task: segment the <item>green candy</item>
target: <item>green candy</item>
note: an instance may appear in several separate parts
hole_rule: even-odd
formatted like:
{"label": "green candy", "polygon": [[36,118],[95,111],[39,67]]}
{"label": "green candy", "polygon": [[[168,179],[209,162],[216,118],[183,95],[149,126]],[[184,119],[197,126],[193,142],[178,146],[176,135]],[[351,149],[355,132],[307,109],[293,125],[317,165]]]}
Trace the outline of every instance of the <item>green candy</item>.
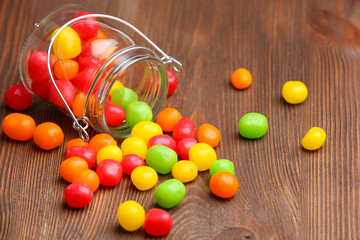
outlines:
{"label": "green candy", "polygon": [[240,120],[238,124],[239,132],[242,137],[250,139],[255,139],[260,138],[266,134],[268,127],[268,123],[267,118],[263,115],[262,114],[253,112],[254,113],[248,113],[243,116]]}
{"label": "green candy", "polygon": [[225,159],[221,159],[214,161],[211,165],[209,171],[211,178],[215,173],[220,172],[228,172],[235,176],[235,172],[233,163],[229,160]]}
{"label": "green candy", "polygon": [[182,201],[184,197],[186,192],[185,185],[180,181],[176,179],[169,179],[158,185],[158,186],[155,191],[155,200],[161,207],[166,208],[171,208],[176,206]]}
{"label": "green candy", "polygon": [[144,121],[152,121],[153,116],[151,107],[146,103],[141,101],[135,101],[137,102],[132,102],[126,107],[125,114],[125,119],[127,124],[130,128],[134,127],[137,123]]}
{"label": "green candy", "polygon": [[151,147],[147,150],[147,151],[145,159],[147,165],[154,169],[157,172],[161,174],[167,174],[171,172],[173,167],[178,161],[177,153],[175,151],[168,147],[161,145],[155,145]]}
{"label": "green candy", "polygon": [[138,101],[138,97],[137,95],[132,89],[124,87],[125,88],[118,88],[113,91],[111,98],[111,102],[113,102],[120,106],[125,110],[129,103]]}

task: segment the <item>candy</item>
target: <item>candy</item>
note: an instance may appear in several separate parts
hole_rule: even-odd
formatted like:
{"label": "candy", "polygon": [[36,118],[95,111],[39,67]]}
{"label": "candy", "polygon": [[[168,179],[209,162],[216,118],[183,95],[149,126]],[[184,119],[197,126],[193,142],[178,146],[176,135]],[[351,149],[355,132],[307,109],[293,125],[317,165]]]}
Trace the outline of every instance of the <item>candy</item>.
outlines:
{"label": "candy", "polygon": [[84,183],[75,183],[71,184],[65,188],[64,195],[65,200],[67,204],[71,207],[76,208],[81,208],[86,206],[89,205],[93,198],[93,192],[91,188],[91,187]]}
{"label": "candy", "polygon": [[161,127],[164,132],[172,132],[175,124],[178,120],[182,119],[182,115],[181,114],[177,109],[173,108],[165,108],[159,113],[156,119],[156,123]]}
{"label": "candy", "polygon": [[137,155],[143,159],[146,157],[147,147],[147,146],[143,139],[138,137],[129,137],[124,140],[121,145],[121,149],[124,155],[132,154],[136,154]]}
{"label": "candy", "polygon": [[235,175],[234,165],[233,164],[230,160],[224,159],[220,159],[215,161],[211,164],[209,172],[211,178],[215,173],[220,172],[228,172],[234,175]]}
{"label": "candy", "polygon": [[88,169],[85,169],[81,171],[76,175],[72,178],[72,183],[76,183],[79,182],[84,183],[91,187],[92,191],[95,192],[98,188],[100,183],[99,182],[99,178],[96,173],[92,170]]}
{"label": "candy", "polygon": [[172,174],[174,178],[182,182],[182,183],[186,183],[192,181],[197,177],[198,173],[198,169],[195,163],[192,162],[187,160],[181,160],[174,165],[172,169]]}
{"label": "candy", "polygon": [[22,85],[18,84],[16,84],[9,88],[6,92],[5,97],[6,103],[10,108],[14,110],[21,111],[25,110],[31,105],[33,98],[32,94]]}
{"label": "candy", "polygon": [[109,95],[111,96],[114,90],[120,88],[124,88],[124,85],[118,80],[116,80],[110,90]]}
{"label": "candy", "polygon": [[118,125],[122,124],[125,119],[125,111],[118,105],[110,101],[107,101],[105,107],[105,119],[107,124],[110,125]]}
{"label": "candy", "polygon": [[70,140],[66,143],[65,147],[66,151],[67,151],[74,146],[78,146],[87,147],[89,146],[88,142],[85,141],[80,138],[76,138],[71,140]]}
{"label": "candy", "polygon": [[135,168],[146,165],[145,164],[145,161],[139,156],[135,154],[128,154],[127,156],[126,154],[121,162],[121,164],[123,169],[123,173],[128,174],[126,175],[131,175],[132,172]]}
{"label": "candy", "polygon": [[94,150],[92,148],[83,146],[73,146],[66,152],[65,159],[67,159],[71,157],[77,157],[81,158],[87,162],[88,166],[89,169],[93,167],[95,165],[96,157]]}
{"label": "candy", "polygon": [[181,119],[175,123],[173,130],[173,137],[176,142],[179,142],[181,139],[186,138],[192,138],[196,139],[197,131],[196,132],[196,127],[192,120],[188,118],[183,118]]}
{"label": "candy", "polygon": [[268,127],[268,123],[267,118],[263,115],[262,114],[253,112],[254,113],[248,113],[243,116],[240,120],[238,124],[239,132],[241,136],[250,139],[255,139],[260,138],[266,134]]}
{"label": "candy", "polygon": [[237,89],[245,89],[249,87],[251,85],[252,81],[252,76],[250,72],[246,69],[244,68],[240,68],[238,69],[232,73],[231,78],[231,82],[233,86]]}
{"label": "candy", "polygon": [[88,165],[86,161],[84,159],[77,157],[70,157],[62,162],[59,169],[61,177],[65,180],[69,182],[72,182],[74,177],[80,173],[82,171],[88,169]]}
{"label": "candy", "polygon": [[156,208],[151,208],[146,215],[145,219],[144,228],[146,233],[152,236],[159,237],[164,236],[169,233],[172,228],[173,224],[173,222],[172,218],[170,214],[164,210]]}
{"label": "candy", "polygon": [[104,147],[97,152],[97,164],[106,159],[111,159],[121,162],[123,155],[121,150],[118,146],[110,145]]}
{"label": "candy", "polygon": [[189,160],[189,151],[192,146],[198,143],[194,138],[185,138],[181,140],[180,140],[177,145],[177,151],[180,157],[184,160]]}
{"label": "candy", "polygon": [[132,171],[131,176],[131,180],[135,187],[141,191],[145,191],[150,189],[154,187],[158,180],[158,176],[156,172],[153,168],[146,166],[139,166]]}
{"label": "candy", "polygon": [[217,158],[215,150],[209,145],[205,143],[199,143],[192,146],[189,151],[189,160],[195,163],[198,168],[199,171],[204,171],[209,169],[211,165]]}
{"label": "candy", "polygon": [[84,111],[84,107],[86,99],[86,95],[83,93],[81,92],[77,94],[73,102],[72,106],[72,110],[75,116],[78,117],[82,117]]}
{"label": "candy", "polygon": [[282,90],[282,95],[285,101],[291,104],[298,104],[303,102],[306,100],[308,93],[307,87],[306,86],[303,82],[297,81],[288,81],[283,85]]}
{"label": "candy", "polygon": [[90,139],[89,143],[89,147],[93,149],[95,151],[96,155],[98,151],[102,148],[106,146],[111,145],[117,146],[117,142],[115,140],[111,135],[105,133],[101,133],[94,136],[94,137]]}
{"label": "candy", "polygon": [[[69,59],[74,58],[80,54],[81,52],[81,41],[79,35],[72,28],[68,27],[64,27],[61,32],[57,35],[53,43],[53,49],[54,53],[58,58],[63,59]],[[58,30],[57,28],[53,33],[52,38]]]}
{"label": "candy", "polygon": [[178,81],[177,82],[177,77],[174,72],[170,71],[172,70],[167,69],[168,76],[169,80],[169,84],[167,96],[169,96],[176,90]]}
{"label": "candy", "polygon": [[131,132],[131,136],[136,137],[142,138],[147,146],[148,143],[150,138],[156,135],[160,135],[164,133],[163,132],[160,126],[157,124],[153,122],[149,121],[143,121],[139,123],[138,123],[132,128]]}
{"label": "candy", "polygon": [[54,65],[54,72],[57,79],[62,80],[70,80],[76,77],[76,76],[78,72],[79,66],[77,62],[73,60],[68,59],[66,60],[58,60]]}
{"label": "candy", "polygon": [[[47,52],[42,51],[38,51],[31,54],[28,60],[28,69],[29,75],[33,82],[34,83],[41,85],[41,84],[45,84],[50,82],[50,78],[47,65]],[[53,67],[52,67],[55,62],[57,58],[53,55],[50,55],[50,69],[53,70]]]}
{"label": "candy", "polygon": [[101,161],[97,167],[96,172],[99,178],[100,182],[101,185],[106,186],[114,186],[118,184],[121,181],[123,173],[121,163],[115,160],[111,159],[106,159],[102,161]]}
{"label": "candy", "polygon": [[120,225],[127,231],[135,231],[141,227],[144,223],[145,219],[145,211],[143,207],[138,203],[134,201],[130,200],[129,200],[120,204],[117,210],[117,217]]}
{"label": "candy", "polygon": [[126,109],[127,105],[131,103],[131,102],[135,102],[138,101],[138,96],[132,89],[124,87],[122,88],[118,88],[113,90],[111,97],[111,101],[122,107],[124,109]]}
{"label": "candy", "polygon": [[72,81],[78,90],[85,93],[89,92],[89,90],[93,81],[94,78],[97,73],[99,66],[100,65],[90,65],[85,68],[85,69],[78,73],[74,79]]}
{"label": "candy", "polygon": [[148,146],[148,148],[149,148],[155,145],[162,145],[170,148],[176,152],[177,152],[177,145],[175,141],[171,136],[164,134],[160,135],[153,136],[149,141]]}
{"label": "candy", "polygon": [[41,83],[32,82],[31,85],[31,91],[37,96],[44,99],[48,99],[49,97],[49,90],[51,82]]}
{"label": "candy", "polygon": [[306,134],[302,140],[302,145],[305,149],[310,150],[316,150],[320,148],[324,143],[326,139],[326,134],[324,130],[318,127],[312,127]]}
{"label": "candy", "polygon": [[155,145],[148,149],[145,160],[147,165],[154,169],[159,173],[162,174],[166,174],[170,172],[171,172],[172,168],[174,165],[178,160],[177,155],[175,151],[165,146],[161,145]]}
{"label": "candy", "polygon": [[22,141],[26,141],[32,138],[33,136],[34,131],[36,127],[35,121],[29,116],[24,114],[18,113],[13,113],[8,115],[3,119],[2,124],[2,128],[4,133],[10,138],[14,140]]}
{"label": "candy", "polygon": [[210,180],[210,188],[212,193],[217,196],[223,198],[229,198],[233,197],[236,193],[238,189],[239,184],[237,178],[232,174],[228,172],[218,172],[213,175]]}
{"label": "candy", "polygon": [[[97,36],[100,25],[97,21],[95,17],[88,17],[75,21],[72,25],[73,29],[77,32],[82,39],[89,39],[93,38]],[[75,15],[74,19],[85,15],[93,14],[94,13],[86,12],[81,12],[76,15]]]}
{"label": "candy", "polygon": [[146,103],[141,101],[135,101],[137,102],[132,102],[128,104],[125,111],[126,113],[125,117],[127,125],[131,128],[135,126],[138,123],[144,121],[151,121],[153,116],[151,107]]}
{"label": "candy", "polygon": [[[87,68],[91,66],[99,66],[101,65],[100,61],[95,57],[87,56],[85,57],[83,57],[78,60],[79,68],[78,70],[79,72],[82,71]],[[91,49],[90,50],[91,52]]]}
{"label": "candy", "polygon": [[103,31],[99,30],[98,29],[97,34],[94,38],[90,39],[90,41],[100,40],[103,39],[107,39],[107,38]]}
{"label": "candy", "polygon": [[[75,58],[72,59],[76,61],[80,64],[81,59],[88,57],[91,57],[92,53],[91,42],[87,40],[81,39],[81,51],[79,55]],[[80,67],[79,65],[79,69],[80,71]]]}
{"label": "candy", "polygon": [[161,207],[166,208],[171,208],[177,206],[183,199],[185,195],[186,191],[185,187],[183,183],[176,179],[169,179],[158,185],[155,191],[155,199],[156,201]]}
{"label": "candy", "polygon": [[197,139],[199,143],[202,142],[209,144],[210,146],[214,148],[215,147],[219,144],[221,136],[220,131],[214,126],[210,124],[206,123],[200,126],[198,130],[198,139]]}
{"label": "candy", "polygon": [[[69,107],[71,108],[76,96],[76,90],[72,83],[70,81],[64,80],[55,80],[55,83],[66,102]],[[52,83],[49,87],[49,100],[61,108],[66,109],[66,107],[57,91],[56,90],[53,84]]]}
{"label": "candy", "polygon": [[36,145],[41,148],[45,150],[51,150],[57,147],[63,142],[64,138],[64,134],[62,130],[57,124],[50,122],[44,122],[37,126],[34,131],[33,136],[33,140]]}

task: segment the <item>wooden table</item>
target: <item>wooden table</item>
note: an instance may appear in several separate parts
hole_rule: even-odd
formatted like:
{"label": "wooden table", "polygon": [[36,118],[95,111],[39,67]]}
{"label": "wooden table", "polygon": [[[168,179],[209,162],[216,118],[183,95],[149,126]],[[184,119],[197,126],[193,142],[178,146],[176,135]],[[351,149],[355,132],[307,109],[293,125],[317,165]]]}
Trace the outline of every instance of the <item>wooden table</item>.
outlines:
{"label": "wooden table", "polygon": [[[81,3],[91,11],[120,17],[136,26],[166,52],[174,56],[184,64],[184,71],[178,75],[179,85],[174,94],[167,99],[165,106],[178,108],[183,116],[191,118],[197,126],[207,122],[219,128],[223,136],[216,150],[219,159],[225,158],[233,161],[240,184],[237,194],[232,199],[224,200],[214,197],[210,192],[208,171],[200,172],[196,180],[186,185],[186,195],[181,204],[169,211],[175,223],[166,239],[359,239],[360,229],[359,197],[360,193],[359,154],[360,128],[358,119],[360,102],[360,30],[360,2],[348,0],[252,0],[202,1],[198,0],[170,1],[161,0],[83,1],[1,0],[0,5],[0,50],[1,100],[0,119],[13,112],[4,101],[7,88],[19,82],[18,63],[21,47],[34,24],[48,11],[65,3]],[[68,183],[60,179],[59,165],[64,158],[65,144],[52,151],[41,151],[32,141],[20,142],[11,140],[1,133],[0,156],[0,239],[132,239],[149,238],[143,228],[133,233],[126,232],[119,226],[116,215],[117,206],[125,200],[136,200],[147,210],[157,206],[154,199],[154,189],[144,192],[136,190],[125,176],[118,186],[111,188],[99,188],[89,206],[83,209],[71,209],[64,203],[63,192]],[[60,125],[65,133],[65,141],[78,137],[71,125],[71,120],[52,106],[36,98],[31,107],[23,112],[32,116],[37,123],[52,121]],[[237,124],[242,115],[249,112],[258,112],[268,116],[269,130],[263,138],[256,140],[247,140],[239,136]],[[299,80],[307,85],[309,92],[307,100],[299,105],[288,105],[281,97],[281,86],[288,80]],[[313,126],[322,127],[327,133],[327,139],[323,147],[317,151],[307,151],[301,148],[302,137]],[[242,91],[234,89],[230,83],[230,74],[240,66],[250,70],[253,76],[253,83],[250,88]],[[160,183],[172,176],[160,176]]]}

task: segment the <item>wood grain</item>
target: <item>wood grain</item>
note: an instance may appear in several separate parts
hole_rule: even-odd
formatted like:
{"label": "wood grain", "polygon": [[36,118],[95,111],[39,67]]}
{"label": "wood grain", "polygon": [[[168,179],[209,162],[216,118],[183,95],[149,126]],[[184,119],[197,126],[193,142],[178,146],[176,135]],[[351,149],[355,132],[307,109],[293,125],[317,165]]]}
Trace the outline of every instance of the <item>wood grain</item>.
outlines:
{"label": "wood grain", "polygon": [[[360,128],[358,118],[360,99],[360,50],[359,46],[360,2],[351,0],[320,0],[316,1],[276,0],[237,1],[201,0],[167,1],[163,0],[81,1],[1,0],[0,5],[0,76],[1,119],[13,111],[6,106],[4,99],[7,88],[19,81],[18,62],[22,44],[34,24],[47,12],[66,3],[81,3],[91,11],[117,16],[135,25],[166,52],[174,56],[184,64],[184,72],[178,74],[179,84],[175,93],[167,99],[165,106],[178,108],[184,117],[190,117],[197,126],[207,122],[218,127],[222,134],[221,144],[216,147],[217,157],[233,160],[240,185],[235,197],[225,200],[214,197],[208,188],[209,172],[201,172],[196,180],[186,185],[186,196],[181,204],[169,211],[174,220],[174,227],[165,239],[358,239],[360,232],[360,178],[358,161]],[[83,209],[71,209],[64,203],[63,192],[67,184],[61,179],[57,169],[65,154],[65,144],[52,151],[39,150],[31,141],[21,142],[12,141],[0,132],[0,239],[135,239],[150,238],[143,229],[130,233],[123,230],[117,222],[116,211],[119,204],[126,200],[135,200],[142,204],[146,211],[156,206],[154,198],[154,189],[144,192],[137,191],[126,176],[117,187],[99,189],[90,205]],[[71,119],[37,98],[25,113],[32,116],[37,123],[52,121],[60,125],[65,133],[65,142],[78,136],[71,126]],[[269,121],[269,131],[263,138],[251,141],[241,138],[238,133],[237,122],[247,112],[258,112],[266,115]],[[287,80],[301,80],[307,85],[310,95],[301,105],[289,105],[281,97],[281,87]],[[328,137],[323,147],[317,151],[309,152],[301,148],[301,138],[314,125],[326,130]],[[252,86],[244,91],[235,90],[230,83],[231,72],[240,67],[251,70],[254,80]],[[172,176],[160,176],[160,183]]]}

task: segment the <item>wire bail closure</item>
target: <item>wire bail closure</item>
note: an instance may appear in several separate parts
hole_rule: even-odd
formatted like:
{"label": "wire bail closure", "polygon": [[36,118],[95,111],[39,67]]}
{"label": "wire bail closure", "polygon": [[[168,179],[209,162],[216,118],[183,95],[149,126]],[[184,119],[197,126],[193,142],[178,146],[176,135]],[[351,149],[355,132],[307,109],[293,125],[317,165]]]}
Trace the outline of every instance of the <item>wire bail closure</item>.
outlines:
{"label": "wire bail closure", "polygon": [[[161,60],[165,66],[165,64],[170,64],[175,71],[179,72],[183,70],[182,64],[173,57],[169,56],[165,53],[147,37],[139,30],[129,23],[119,18],[110,15],[102,14],[90,14],[86,15],[80,16],[71,20],[67,22],[58,29],[52,37],[50,43],[48,47],[47,56],[47,67],[50,78],[52,83],[70,115],[73,120],[73,128],[79,132],[81,139],[85,141],[89,141],[89,135],[86,130],[89,126],[89,119],[85,115],[85,107],[87,104],[85,103],[82,117],[77,118],[74,114],[64,98],[61,93],[55,82],[51,69],[50,60],[51,49],[54,41],[59,34],[64,28],[68,26],[74,22],[85,18],[92,17],[96,17],[109,19],[120,22],[125,25],[131,29],[139,35],[153,47],[161,56]],[[79,123],[80,121],[86,125],[83,126]],[[87,96],[86,101],[87,103],[88,98]]]}

